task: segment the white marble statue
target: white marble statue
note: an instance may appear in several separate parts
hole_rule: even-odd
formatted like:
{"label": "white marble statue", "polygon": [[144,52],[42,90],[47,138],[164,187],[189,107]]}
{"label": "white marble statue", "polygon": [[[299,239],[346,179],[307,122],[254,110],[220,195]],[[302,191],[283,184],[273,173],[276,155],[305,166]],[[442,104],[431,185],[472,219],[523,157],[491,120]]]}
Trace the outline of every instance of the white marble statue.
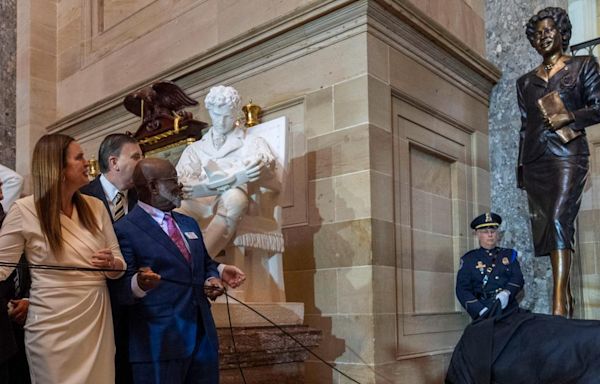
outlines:
{"label": "white marble statue", "polygon": [[282,170],[286,161],[286,139],[287,125],[285,117],[247,129],[236,126],[236,117],[240,107],[240,97],[233,87],[218,86],[212,88],[204,101],[212,121],[212,126],[202,139],[188,146],[184,151],[176,167],[186,195],[181,210],[194,218],[200,223],[208,253],[217,260],[235,264],[247,272],[249,278],[243,292],[238,290],[238,297],[252,301],[274,302],[285,301],[281,260],[283,249],[283,241],[280,222],[279,192],[281,188]]}

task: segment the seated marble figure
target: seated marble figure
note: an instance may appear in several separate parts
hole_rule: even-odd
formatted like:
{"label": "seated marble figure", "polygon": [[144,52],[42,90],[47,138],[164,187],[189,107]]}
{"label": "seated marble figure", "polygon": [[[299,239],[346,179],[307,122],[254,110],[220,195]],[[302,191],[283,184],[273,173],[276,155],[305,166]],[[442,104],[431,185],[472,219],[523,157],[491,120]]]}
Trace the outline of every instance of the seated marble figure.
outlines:
{"label": "seated marble figure", "polygon": [[180,209],[184,213],[195,218],[200,223],[208,252],[213,258],[237,265],[246,271],[250,277],[243,289],[234,293],[238,298],[256,302],[285,302],[282,266],[283,239],[281,228],[279,198],[285,161],[286,121],[282,118],[246,129],[236,125],[236,117],[240,108],[240,96],[233,87],[218,86],[212,88],[205,99],[205,105],[211,118],[212,126],[202,138],[185,149],[178,162],[177,169],[186,197]]}

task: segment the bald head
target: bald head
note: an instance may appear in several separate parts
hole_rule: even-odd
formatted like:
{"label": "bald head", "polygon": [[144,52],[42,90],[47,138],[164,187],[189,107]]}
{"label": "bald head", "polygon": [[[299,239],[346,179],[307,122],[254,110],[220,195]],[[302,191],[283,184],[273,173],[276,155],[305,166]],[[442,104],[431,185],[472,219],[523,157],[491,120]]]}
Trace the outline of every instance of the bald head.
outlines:
{"label": "bald head", "polygon": [[164,211],[168,211],[180,206],[182,194],[181,186],[178,182],[176,168],[168,161],[163,159],[153,158],[145,158],[138,162],[133,174],[133,181],[137,192],[139,200],[154,207]]}

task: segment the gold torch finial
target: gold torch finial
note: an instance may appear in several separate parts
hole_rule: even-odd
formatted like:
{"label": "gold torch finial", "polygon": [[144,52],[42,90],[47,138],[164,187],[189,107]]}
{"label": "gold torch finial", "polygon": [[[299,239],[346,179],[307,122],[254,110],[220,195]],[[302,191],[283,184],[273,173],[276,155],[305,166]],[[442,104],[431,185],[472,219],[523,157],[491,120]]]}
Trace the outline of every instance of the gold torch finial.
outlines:
{"label": "gold torch finial", "polygon": [[99,169],[99,165],[98,160],[96,160],[93,156],[89,161],[88,177],[93,180],[94,179],[98,176],[100,172]]}
{"label": "gold torch finial", "polygon": [[247,127],[251,127],[256,125],[260,123],[259,116],[261,112],[261,107],[257,105],[252,103],[251,99],[250,102],[244,106],[243,106],[242,110],[245,116],[245,121],[246,119],[245,126]]}

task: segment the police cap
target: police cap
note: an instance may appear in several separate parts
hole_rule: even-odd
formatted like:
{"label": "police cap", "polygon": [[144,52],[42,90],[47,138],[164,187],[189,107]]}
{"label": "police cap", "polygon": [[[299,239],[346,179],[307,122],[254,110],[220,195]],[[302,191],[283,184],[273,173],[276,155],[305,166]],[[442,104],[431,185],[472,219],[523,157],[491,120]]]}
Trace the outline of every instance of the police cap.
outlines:
{"label": "police cap", "polygon": [[474,219],[470,224],[471,228],[475,230],[485,228],[495,228],[499,227],[502,222],[502,219],[499,215],[492,212],[487,212],[482,214]]}

